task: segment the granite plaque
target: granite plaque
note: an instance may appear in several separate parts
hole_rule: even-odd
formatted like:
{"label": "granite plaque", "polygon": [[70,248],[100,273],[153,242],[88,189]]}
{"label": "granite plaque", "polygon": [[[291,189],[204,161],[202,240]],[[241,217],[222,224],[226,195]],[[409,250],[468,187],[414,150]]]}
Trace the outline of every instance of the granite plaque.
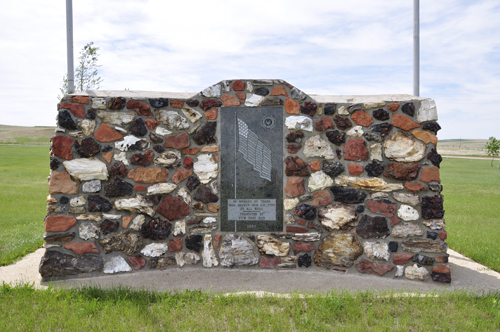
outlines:
{"label": "granite plaque", "polygon": [[236,232],[255,231],[283,231],[283,114],[282,107],[246,108],[229,108],[221,108],[221,231]]}

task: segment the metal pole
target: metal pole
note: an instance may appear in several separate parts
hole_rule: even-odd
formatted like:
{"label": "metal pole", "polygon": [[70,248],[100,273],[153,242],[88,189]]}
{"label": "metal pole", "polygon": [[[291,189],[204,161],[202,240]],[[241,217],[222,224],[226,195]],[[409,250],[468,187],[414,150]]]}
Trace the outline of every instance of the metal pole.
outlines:
{"label": "metal pole", "polygon": [[68,90],[68,94],[72,94],[75,91],[74,86],[74,70],[73,47],[73,29],[72,6],[72,0],[66,0],[66,14],[67,36],[67,66]]}
{"label": "metal pole", "polygon": [[420,82],[419,67],[419,0],[414,0],[414,32],[413,36],[414,52],[413,75],[413,93],[415,96],[419,96],[419,86]]}

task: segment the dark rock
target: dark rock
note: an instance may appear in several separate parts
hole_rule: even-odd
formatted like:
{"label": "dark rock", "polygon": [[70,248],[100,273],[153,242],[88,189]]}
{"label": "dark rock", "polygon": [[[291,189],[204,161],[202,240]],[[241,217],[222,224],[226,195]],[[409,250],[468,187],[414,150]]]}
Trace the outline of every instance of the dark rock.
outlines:
{"label": "dark rock", "polygon": [[333,115],[335,113],[336,109],[336,104],[332,103],[326,103],[323,108],[325,116],[326,115]]}
{"label": "dark rock", "polygon": [[411,102],[409,103],[405,103],[402,107],[402,112],[410,116],[414,116],[415,112],[415,107],[413,103]]}
{"label": "dark rock", "polygon": [[162,240],[167,238],[170,234],[172,225],[169,221],[165,220],[161,220],[160,218],[156,218],[144,224],[143,225],[141,231],[143,238],[149,238],[153,240]]}
{"label": "dark rock", "polygon": [[380,124],[372,125],[363,135],[367,140],[371,141],[382,142],[383,138],[389,134],[393,127],[393,125],[389,123],[382,123]]}
{"label": "dark rock", "polygon": [[439,265],[432,268],[431,277],[433,281],[445,283],[451,283],[451,272],[450,268],[448,264],[441,264],[443,265]]}
{"label": "dark rock", "polygon": [[363,203],[367,195],[365,192],[358,190],[341,186],[334,186],[330,188],[334,196],[334,201],[341,202],[347,204],[356,204]]}
{"label": "dark rock", "polygon": [[394,266],[382,263],[373,262],[366,259],[362,259],[362,260],[355,264],[358,271],[358,272],[363,273],[375,274],[381,276],[390,271],[394,268]]}
{"label": "dark rock", "polygon": [[388,112],[382,109],[378,109],[374,111],[373,112],[373,117],[378,120],[383,121],[385,121],[389,119],[390,117]]}
{"label": "dark rock", "polygon": [[332,177],[334,177],[345,171],[345,167],[339,162],[331,162],[323,159],[322,164],[322,170],[328,175]]}
{"label": "dark rock", "polygon": [[110,197],[116,197],[132,195],[134,191],[134,186],[131,184],[122,180],[119,176],[116,176],[113,182],[108,184],[104,186],[105,194],[105,196]]}
{"label": "dark rock", "polygon": [[168,101],[170,101],[166,98],[160,98],[156,99],[149,99],[149,102],[151,106],[155,108],[159,108],[168,106]]}
{"label": "dark rock", "polygon": [[335,127],[331,119],[327,117],[321,117],[323,118],[318,118],[315,120],[314,127],[316,131],[324,131],[328,129],[334,129]]}
{"label": "dark rock", "polygon": [[111,168],[109,171],[109,176],[112,177],[119,176],[123,178],[126,178],[128,174],[128,171],[124,164],[120,162],[115,162],[115,163]]}
{"label": "dark rock", "polygon": [[132,255],[136,252],[141,249],[142,245],[142,237],[137,234],[133,233],[129,231],[124,231],[112,236],[98,241],[103,248],[104,252],[107,254],[113,251],[121,251],[128,255]]}
{"label": "dark rock", "polygon": [[65,196],[62,196],[59,201],[61,204],[67,204],[69,202],[69,198]]}
{"label": "dark rock", "polygon": [[412,258],[411,260],[414,262],[419,264],[422,265],[432,266],[434,263],[434,258],[420,254],[415,254]]}
{"label": "dark rock", "polygon": [[152,269],[159,269],[164,268],[168,266],[176,265],[176,261],[174,256],[169,256],[167,257],[152,258],[149,263],[149,268]]}
{"label": "dark rock", "polygon": [[254,94],[256,94],[261,96],[265,96],[269,94],[269,89],[268,89],[265,87],[259,87],[254,89]]}
{"label": "dark rock", "polygon": [[69,242],[73,240],[75,236],[75,232],[65,232],[67,233],[49,234],[51,235],[45,234],[44,234],[43,238],[45,242],[49,243],[54,242],[62,242],[64,243]]}
{"label": "dark rock", "polygon": [[41,260],[39,267],[39,271],[43,279],[44,278],[69,275],[75,275],[83,273],[89,273],[93,271],[100,271],[103,267],[103,262],[101,257],[92,255],[77,256],[66,254],[57,251],[47,250]]}
{"label": "dark rock", "polygon": [[103,234],[106,235],[113,232],[117,231],[119,227],[119,223],[118,221],[114,222],[108,219],[105,219],[99,226]]}
{"label": "dark rock", "polygon": [[190,217],[186,219],[186,224],[189,225],[199,224],[203,219],[202,217]]}
{"label": "dark rock", "polygon": [[307,98],[307,96],[304,92],[300,90],[295,87],[291,89],[290,92],[292,98],[300,103]]}
{"label": "dark rock", "polygon": [[438,167],[439,168],[442,161],[442,159],[441,155],[437,153],[436,149],[433,148],[427,155],[427,158],[431,161],[433,165]]}
{"label": "dark rock", "polygon": [[304,135],[302,131],[291,131],[286,137],[287,142],[290,143],[299,143],[301,142]]}
{"label": "dark rock", "polygon": [[311,220],[315,218],[317,212],[315,207],[311,205],[306,204],[303,204],[296,206],[294,210],[294,214],[301,218],[308,220]]}
{"label": "dark rock", "polygon": [[356,209],[357,214],[358,213],[360,213],[364,212],[365,208],[364,205],[358,205]]}
{"label": "dark rock", "polygon": [[205,111],[206,111],[214,107],[220,107],[222,104],[222,102],[218,100],[212,99],[206,99],[201,102],[200,107]]}
{"label": "dark rock", "polygon": [[97,155],[100,151],[100,145],[91,137],[87,137],[87,138],[75,142],[75,148],[80,155],[81,157],[88,158]]}
{"label": "dark rock", "polygon": [[433,240],[436,240],[438,236],[438,233],[436,232],[427,231],[427,238],[429,238]]}
{"label": "dark rock", "polygon": [[202,184],[193,196],[194,199],[202,202],[206,204],[209,203],[213,202],[217,202],[219,200],[217,195],[213,194],[212,191],[208,185],[206,185]]}
{"label": "dark rock", "polygon": [[162,153],[166,150],[165,149],[162,145],[155,145],[153,148],[156,152],[161,153]]}
{"label": "dark rock", "polygon": [[50,159],[50,169],[53,170],[57,170],[57,169],[60,165],[61,164],[55,157],[51,156]]}
{"label": "dark rock", "polygon": [[98,195],[89,195],[87,200],[88,202],[88,211],[91,212],[106,212],[110,211],[113,207],[113,205],[106,199]]}
{"label": "dark rock", "polygon": [[138,137],[142,137],[146,135],[148,132],[148,130],[144,121],[142,118],[136,118],[134,122],[130,127],[129,129],[130,133]]}
{"label": "dark rock", "polygon": [[113,148],[112,146],[106,146],[104,147],[100,150],[104,153],[108,152],[114,149]]}
{"label": "dark rock", "polygon": [[191,107],[195,107],[199,105],[201,103],[196,99],[188,99],[187,101],[186,99],[186,104]]}
{"label": "dark rock", "polygon": [[305,114],[312,117],[313,116],[316,114],[317,108],[317,104],[312,102],[307,101],[307,102],[304,103],[304,105],[300,107],[300,110],[302,114]]}
{"label": "dark rock", "polygon": [[307,227],[311,229],[317,230],[320,233],[324,232],[323,231],[321,227],[318,223],[315,223],[310,221],[309,223],[308,221]]}
{"label": "dark rock", "polygon": [[355,111],[362,110],[364,108],[364,104],[360,103],[356,104],[354,104],[348,107],[347,108],[347,109],[349,113],[353,113]]}
{"label": "dark rock", "polygon": [[309,254],[305,253],[304,255],[299,256],[298,261],[298,266],[301,267],[303,266],[307,268],[310,267],[310,266],[312,262],[312,258]]}
{"label": "dark rock", "polygon": [[361,219],[358,224],[356,228],[356,233],[360,236],[366,239],[371,238],[383,238],[387,236],[390,232],[388,226],[387,221],[385,217],[372,217],[365,214]]}
{"label": "dark rock", "polygon": [[351,161],[359,161],[368,160],[368,150],[365,141],[361,138],[350,138],[344,146],[344,159]]}
{"label": "dark rock", "polygon": [[443,255],[436,255],[435,258],[436,262],[441,263],[448,263],[449,254],[445,254]]}
{"label": "dark rock", "polygon": [[341,132],[337,130],[332,130],[334,131],[327,131],[326,134],[327,137],[330,142],[338,146],[339,146],[344,143],[345,143],[346,139],[346,134],[345,132]]}
{"label": "dark rock", "polygon": [[266,98],[265,98],[263,102],[259,105],[262,107],[267,106],[278,106],[283,105],[283,100],[279,97],[275,96],[271,96]]}
{"label": "dark rock", "polygon": [[113,98],[109,101],[108,108],[112,110],[120,110],[124,108],[126,103],[126,99],[122,97],[117,97]]}
{"label": "dark rock", "polygon": [[405,251],[413,253],[427,252],[436,253],[446,253],[448,247],[446,242],[442,242],[434,241],[426,239],[418,238],[412,238],[402,242],[402,247]]}
{"label": "dark rock", "polygon": [[197,252],[201,252],[200,251],[203,247],[203,236],[201,235],[192,235],[185,238],[186,249],[187,248],[193,250]]}
{"label": "dark rock", "polygon": [[421,202],[421,207],[422,217],[425,219],[438,219],[443,218],[444,214],[443,205],[443,198],[438,195],[430,196],[422,197]]}
{"label": "dark rock", "polygon": [[163,143],[163,139],[162,137],[151,132],[150,134],[150,138],[152,142],[156,144],[159,144]]}
{"label": "dark rock", "polygon": [[338,159],[342,159],[342,150],[341,152],[340,148],[336,148],[336,154],[338,158]]}
{"label": "dark rock", "polygon": [[130,159],[131,164],[136,165],[148,166],[152,163],[154,156],[154,152],[151,150],[149,150],[142,154],[134,154]]}
{"label": "dark rock", "polygon": [[211,122],[207,122],[200,127],[196,132],[196,133],[193,138],[196,143],[196,144],[200,145],[216,143],[217,141],[215,137],[217,125],[217,122],[213,121]]}
{"label": "dark rock", "polygon": [[384,165],[373,160],[373,161],[365,166],[365,169],[368,175],[372,177],[378,177],[383,173],[384,169]]}
{"label": "dark rock", "polygon": [[87,112],[86,118],[87,117],[89,119],[94,120],[96,117],[96,110],[94,109],[89,109]]}
{"label": "dark rock", "polygon": [[159,213],[169,220],[173,221],[185,216],[189,215],[190,211],[189,206],[185,202],[178,198],[174,197],[170,195],[165,195],[156,210]]}
{"label": "dark rock", "polygon": [[198,202],[194,204],[193,203],[192,208],[199,211],[203,211],[205,209],[205,205],[203,203],[199,202]]}
{"label": "dark rock", "polygon": [[337,115],[334,117],[334,121],[338,129],[345,130],[352,127],[352,123],[349,118],[345,117],[341,117]]}
{"label": "dark rock", "polygon": [[429,122],[427,123],[426,123],[421,127],[425,130],[431,131],[432,132],[436,135],[439,130],[441,129],[440,125],[436,122]]}
{"label": "dark rock", "polygon": [[410,181],[416,179],[418,175],[421,165],[416,163],[408,165],[401,164],[397,163],[390,163],[388,168],[384,175],[386,177],[392,178],[398,180],[405,180]]}
{"label": "dark rock", "polygon": [[442,185],[438,184],[429,184],[429,189],[432,191],[441,193],[440,192],[442,191],[443,187]]}
{"label": "dark rock", "polygon": [[156,205],[159,204],[162,198],[162,196],[160,195],[151,195],[153,196],[149,196],[149,200],[154,204],[152,205]]}
{"label": "dark rock", "polygon": [[199,186],[201,182],[200,181],[197,176],[193,175],[187,179],[186,187],[190,190],[188,191],[192,191]]}
{"label": "dark rock", "polygon": [[149,141],[146,139],[142,139],[129,146],[128,150],[131,151],[143,150],[149,147]]}
{"label": "dark rock", "polygon": [[398,242],[394,241],[390,241],[388,245],[389,246],[389,250],[392,252],[397,252],[398,248]]}
{"label": "dark rock", "polygon": [[64,110],[58,113],[57,121],[59,126],[70,130],[76,130],[77,128],[75,121],[72,119],[70,111]]}
{"label": "dark rock", "polygon": [[309,176],[310,172],[308,168],[308,164],[307,164],[299,157],[294,157],[290,156],[286,158],[284,162],[286,163],[286,168],[285,172],[286,176]]}

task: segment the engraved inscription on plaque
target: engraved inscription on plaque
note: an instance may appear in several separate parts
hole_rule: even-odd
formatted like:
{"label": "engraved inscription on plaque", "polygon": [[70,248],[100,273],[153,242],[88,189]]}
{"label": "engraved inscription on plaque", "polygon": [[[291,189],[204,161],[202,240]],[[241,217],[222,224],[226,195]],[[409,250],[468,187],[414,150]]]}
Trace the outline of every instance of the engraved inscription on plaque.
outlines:
{"label": "engraved inscription on plaque", "polygon": [[282,159],[283,137],[282,107],[267,107],[265,108],[222,108],[221,115],[221,231],[282,231],[283,227],[282,181],[283,171]]}

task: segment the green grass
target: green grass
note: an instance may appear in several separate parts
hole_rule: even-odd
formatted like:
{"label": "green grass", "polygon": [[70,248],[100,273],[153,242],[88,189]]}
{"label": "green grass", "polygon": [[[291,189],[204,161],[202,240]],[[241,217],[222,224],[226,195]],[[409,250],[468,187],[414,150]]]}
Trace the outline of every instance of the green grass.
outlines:
{"label": "green grass", "polygon": [[104,290],[99,288],[35,290],[28,285],[13,287],[4,284],[0,289],[0,330],[5,331],[333,331],[498,331],[500,327],[500,293],[491,293],[480,296],[463,292],[435,293],[428,296],[403,296],[397,293],[362,293],[332,292],[326,295],[314,294],[303,296],[292,294],[290,298],[267,297],[259,298],[253,295],[225,295],[194,291],[186,291],[179,293],[138,291],[122,288]]}
{"label": "green grass", "polygon": [[46,198],[48,194],[47,177],[49,173],[49,147],[5,146],[0,146],[0,265],[10,264],[25,255],[34,251],[42,246],[43,242],[42,237],[44,233],[43,220],[46,213]]}
{"label": "green grass", "polygon": [[444,188],[443,193],[445,201],[444,206],[446,211],[445,218],[447,226],[449,247],[470,258],[495,270],[500,272],[500,169],[496,167],[497,161],[492,168],[489,160],[451,159],[445,158],[441,165],[441,180]]}

